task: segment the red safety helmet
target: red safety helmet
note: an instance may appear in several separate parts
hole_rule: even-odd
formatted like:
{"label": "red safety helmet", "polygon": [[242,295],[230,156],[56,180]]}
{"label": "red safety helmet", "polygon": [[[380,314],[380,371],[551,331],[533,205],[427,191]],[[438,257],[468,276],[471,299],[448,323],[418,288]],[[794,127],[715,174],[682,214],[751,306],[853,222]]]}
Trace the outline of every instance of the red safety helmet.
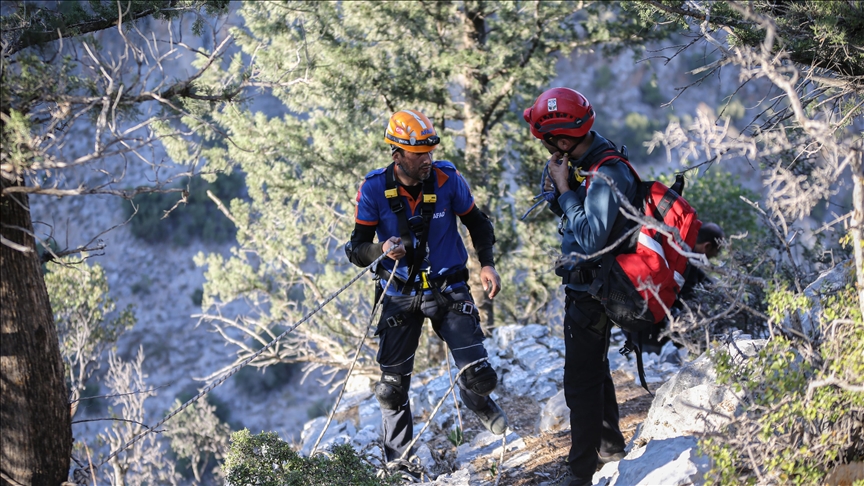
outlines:
{"label": "red safety helmet", "polygon": [[560,87],[547,90],[538,97],[531,108],[526,109],[523,113],[523,118],[529,123],[533,137],[551,142],[551,138],[558,135],[565,135],[573,137],[583,137],[590,131],[594,121],[594,111],[587,99],[581,94],[573,89]]}

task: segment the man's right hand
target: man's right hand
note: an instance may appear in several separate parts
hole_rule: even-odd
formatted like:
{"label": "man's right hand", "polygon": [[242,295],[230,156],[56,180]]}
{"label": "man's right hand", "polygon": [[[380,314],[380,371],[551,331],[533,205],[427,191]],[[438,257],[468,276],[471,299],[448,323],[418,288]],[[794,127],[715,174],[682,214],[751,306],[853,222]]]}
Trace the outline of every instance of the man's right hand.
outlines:
{"label": "man's right hand", "polygon": [[570,190],[568,179],[569,177],[569,155],[556,152],[550,157],[548,164],[550,178],[554,181],[556,187],[559,193],[562,194]]}
{"label": "man's right hand", "polygon": [[406,255],[406,251],[404,247],[401,242],[401,238],[394,236],[384,242],[382,246],[382,251],[386,253],[391,247],[398,247],[388,254],[388,258],[395,260],[398,260],[402,258]]}

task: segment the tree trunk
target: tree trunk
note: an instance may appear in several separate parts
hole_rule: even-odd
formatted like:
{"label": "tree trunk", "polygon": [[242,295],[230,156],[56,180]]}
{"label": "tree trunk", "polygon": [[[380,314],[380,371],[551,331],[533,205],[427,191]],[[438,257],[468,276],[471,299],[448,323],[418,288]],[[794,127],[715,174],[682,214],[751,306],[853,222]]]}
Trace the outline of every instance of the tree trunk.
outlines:
{"label": "tree trunk", "polygon": [[853,189],[853,202],[854,210],[850,227],[850,231],[854,252],[858,290],[859,305],[863,318],[864,316],[864,174],[861,173],[864,168],[864,150],[857,150],[857,160],[853,162],[852,167]]}
{"label": "tree trunk", "polygon": [[[0,247],[0,360],[0,479],[0,485],[58,485],[67,479],[72,445],[71,422],[64,370],[57,333],[34,239],[30,235],[33,231],[27,195],[20,194],[13,196],[0,195],[0,232],[4,240]],[[12,184],[2,177],[2,188]]]}
{"label": "tree trunk", "polygon": [[[469,68],[462,75],[463,113],[463,134],[465,138],[465,166],[463,170],[468,174],[472,184],[472,188],[478,208],[485,213],[494,216],[489,207],[489,186],[490,182],[486,128],[482,116],[483,105],[481,96],[488,90],[489,78]],[[484,50],[486,45],[485,5],[484,1],[465,2],[463,15],[463,42],[469,51]],[[481,324],[485,333],[490,334],[495,325],[494,304],[484,291],[480,277],[480,264],[473,258],[469,258],[468,267],[470,274],[469,284],[471,288],[471,292],[480,314]]]}

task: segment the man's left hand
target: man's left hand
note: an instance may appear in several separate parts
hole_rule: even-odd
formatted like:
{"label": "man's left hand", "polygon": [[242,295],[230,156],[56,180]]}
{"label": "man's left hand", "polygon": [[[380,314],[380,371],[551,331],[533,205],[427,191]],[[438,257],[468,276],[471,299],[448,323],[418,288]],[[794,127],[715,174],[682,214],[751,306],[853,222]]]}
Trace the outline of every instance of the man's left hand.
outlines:
{"label": "man's left hand", "polygon": [[501,282],[500,277],[494,267],[490,266],[485,266],[481,268],[480,277],[484,290],[488,292],[488,297],[493,300],[495,296],[501,290]]}

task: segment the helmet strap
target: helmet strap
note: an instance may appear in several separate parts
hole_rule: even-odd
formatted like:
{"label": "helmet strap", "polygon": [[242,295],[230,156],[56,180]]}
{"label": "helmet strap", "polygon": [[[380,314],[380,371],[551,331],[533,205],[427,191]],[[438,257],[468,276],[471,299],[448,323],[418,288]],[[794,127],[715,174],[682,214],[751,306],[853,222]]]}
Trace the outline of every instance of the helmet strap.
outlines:
{"label": "helmet strap", "polygon": [[[568,150],[564,151],[562,155],[566,155],[569,157],[574,149],[580,145],[587,138],[587,134],[580,137],[570,137],[574,139],[574,142]],[[550,134],[545,134],[544,139],[548,144],[556,148],[556,150],[561,151],[555,143],[553,142],[554,136]]]}

